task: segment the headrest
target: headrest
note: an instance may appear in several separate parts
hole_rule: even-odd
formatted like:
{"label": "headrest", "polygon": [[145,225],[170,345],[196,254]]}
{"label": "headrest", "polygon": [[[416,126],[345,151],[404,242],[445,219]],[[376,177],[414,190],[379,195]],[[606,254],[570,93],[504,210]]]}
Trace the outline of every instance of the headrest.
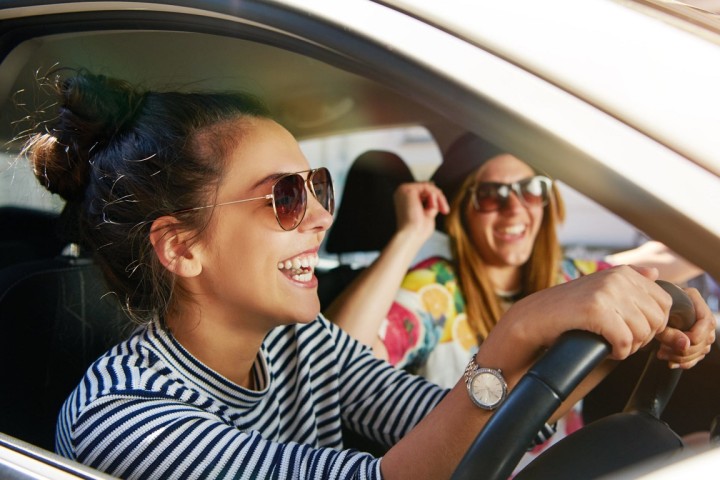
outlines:
{"label": "headrest", "polygon": [[353,163],[348,173],[339,208],[333,225],[328,235],[326,250],[330,253],[339,253],[381,250],[394,234],[396,227],[393,199],[394,192],[400,184],[414,181],[414,177],[405,162],[397,155],[389,151],[371,150],[360,155]]}

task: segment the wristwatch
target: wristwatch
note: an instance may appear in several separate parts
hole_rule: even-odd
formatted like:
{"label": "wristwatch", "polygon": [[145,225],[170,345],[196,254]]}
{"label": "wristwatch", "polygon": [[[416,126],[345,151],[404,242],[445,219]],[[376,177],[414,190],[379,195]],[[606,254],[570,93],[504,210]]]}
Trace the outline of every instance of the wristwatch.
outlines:
{"label": "wristwatch", "polygon": [[470,360],[465,370],[465,381],[469,395],[474,404],[481,408],[488,410],[494,410],[502,404],[507,395],[507,384],[500,370],[489,368],[481,368],[476,364],[474,354]]}

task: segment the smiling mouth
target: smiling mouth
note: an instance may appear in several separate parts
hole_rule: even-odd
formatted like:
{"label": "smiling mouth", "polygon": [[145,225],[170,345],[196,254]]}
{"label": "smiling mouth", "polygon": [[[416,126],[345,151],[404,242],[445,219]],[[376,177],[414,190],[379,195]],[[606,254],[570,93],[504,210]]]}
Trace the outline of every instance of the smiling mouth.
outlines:
{"label": "smiling mouth", "polygon": [[498,235],[504,238],[518,238],[524,235],[527,230],[527,225],[523,224],[519,224],[513,225],[507,227],[495,229]]}
{"label": "smiling mouth", "polygon": [[278,263],[277,267],[284,275],[293,280],[299,282],[308,282],[313,278],[314,270],[319,261],[319,256],[316,253],[312,254],[302,254],[294,258],[282,261]]}

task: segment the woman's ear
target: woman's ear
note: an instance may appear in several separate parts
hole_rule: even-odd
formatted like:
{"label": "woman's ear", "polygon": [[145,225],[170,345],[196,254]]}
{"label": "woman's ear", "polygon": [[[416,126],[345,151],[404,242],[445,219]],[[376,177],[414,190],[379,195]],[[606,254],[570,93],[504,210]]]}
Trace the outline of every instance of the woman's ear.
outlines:
{"label": "woman's ear", "polygon": [[150,241],[161,263],[170,271],[181,277],[193,277],[199,275],[202,270],[202,265],[198,257],[193,254],[192,241],[195,234],[183,229],[177,219],[171,216],[162,216],[153,222],[150,232]]}

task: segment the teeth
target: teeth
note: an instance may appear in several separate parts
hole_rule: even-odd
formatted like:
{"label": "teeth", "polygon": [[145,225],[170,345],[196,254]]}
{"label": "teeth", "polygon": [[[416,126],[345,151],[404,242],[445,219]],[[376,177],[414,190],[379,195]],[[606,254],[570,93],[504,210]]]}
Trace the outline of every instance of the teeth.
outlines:
{"label": "teeth", "polygon": [[503,233],[514,235],[520,234],[524,232],[525,230],[525,225],[519,224],[521,225],[516,225],[508,227],[504,229],[503,228]]}
{"label": "teeth", "polygon": [[310,255],[307,255],[296,257],[290,260],[281,261],[277,265],[278,270],[288,270],[292,279],[297,281],[304,282],[311,281],[314,267],[319,263],[319,258],[315,253]]}

